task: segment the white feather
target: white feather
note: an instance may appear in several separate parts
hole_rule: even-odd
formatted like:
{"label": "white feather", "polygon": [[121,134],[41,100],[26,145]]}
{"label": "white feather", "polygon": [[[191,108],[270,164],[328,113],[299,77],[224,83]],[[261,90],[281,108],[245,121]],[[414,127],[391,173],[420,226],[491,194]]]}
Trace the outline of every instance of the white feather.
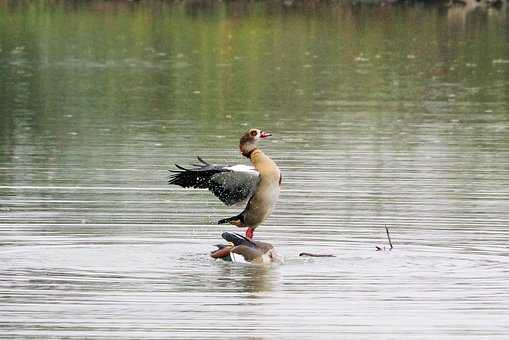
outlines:
{"label": "white feather", "polygon": [[250,173],[257,176],[259,175],[258,171],[252,166],[242,165],[236,165],[232,166],[228,166],[223,168],[236,172],[245,172]]}
{"label": "white feather", "polygon": [[250,263],[241,255],[236,253],[230,252],[230,257],[232,261],[232,262],[237,263]]}

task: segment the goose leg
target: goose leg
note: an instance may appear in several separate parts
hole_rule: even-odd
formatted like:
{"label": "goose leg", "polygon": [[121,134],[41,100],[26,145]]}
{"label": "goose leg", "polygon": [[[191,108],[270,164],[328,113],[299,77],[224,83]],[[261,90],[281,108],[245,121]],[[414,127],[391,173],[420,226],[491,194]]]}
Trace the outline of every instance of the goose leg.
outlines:
{"label": "goose leg", "polygon": [[246,231],[246,232],[245,236],[250,239],[253,239],[254,229],[255,228],[249,227],[248,227]]}

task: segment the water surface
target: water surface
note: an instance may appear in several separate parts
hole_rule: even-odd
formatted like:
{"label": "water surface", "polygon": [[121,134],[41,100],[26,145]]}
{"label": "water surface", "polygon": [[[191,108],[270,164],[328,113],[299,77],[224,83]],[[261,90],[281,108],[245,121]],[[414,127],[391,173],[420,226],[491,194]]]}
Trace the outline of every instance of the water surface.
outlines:
{"label": "water surface", "polygon": [[[509,332],[508,243],[509,205],[509,28],[506,9],[469,11],[428,6],[372,6],[296,3],[287,7],[276,3],[108,2],[0,2],[0,339],[63,338],[71,339],[264,338],[442,338],[503,339]],[[239,211],[222,206],[210,193],[167,186],[168,171],[174,163],[189,164],[197,154],[212,162],[244,162],[236,147],[242,131],[255,126],[273,132],[273,138],[261,146],[279,165],[284,175],[282,195],[274,213],[254,236],[274,244],[285,258],[285,264],[269,268],[226,264],[207,258],[222,231],[236,228],[216,225],[216,221]],[[376,253],[375,245],[387,246],[384,225],[389,225],[395,250]],[[335,258],[305,259],[297,257],[300,251],[336,254]]]}

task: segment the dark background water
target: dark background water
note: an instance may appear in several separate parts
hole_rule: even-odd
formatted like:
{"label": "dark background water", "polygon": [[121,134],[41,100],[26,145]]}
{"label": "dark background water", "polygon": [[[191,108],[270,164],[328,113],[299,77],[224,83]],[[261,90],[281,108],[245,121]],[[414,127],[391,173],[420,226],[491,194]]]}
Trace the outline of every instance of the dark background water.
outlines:
{"label": "dark background water", "polygon": [[[191,338],[343,336],[353,338],[504,338],[509,331],[508,247],[509,225],[509,30],[507,9],[472,9],[431,6],[374,6],[334,3],[297,2],[287,6],[277,2],[135,2],[0,1],[0,338]],[[255,125],[275,134],[262,148],[279,164],[284,176],[282,196],[272,216],[257,231],[256,238],[272,242],[287,261],[283,265],[267,268],[221,264],[210,260],[207,254],[226,227],[215,222],[238,211],[223,206],[207,192],[167,187],[168,170],[174,163],[189,164],[197,154],[212,162],[244,162],[237,149],[239,135]],[[386,245],[384,225],[389,225],[396,248],[391,252],[375,252],[375,245]],[[302,251],[337,254],[334,259],[303,260],[296,255]]]}

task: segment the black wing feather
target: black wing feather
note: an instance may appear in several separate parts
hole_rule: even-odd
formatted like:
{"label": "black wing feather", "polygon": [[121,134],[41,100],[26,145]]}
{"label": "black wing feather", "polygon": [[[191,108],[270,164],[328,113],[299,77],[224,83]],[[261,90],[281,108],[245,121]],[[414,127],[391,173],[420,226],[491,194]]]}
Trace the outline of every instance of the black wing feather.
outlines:
{"label": "black wing feather", "polygon": [[208,189],[226,205],[232,205],[244,201],[250,197],[253,193],[258,181],[258,177],[251,174],[235,172],[223,166],[212,165],[203,160],[200,156],[196,158],[204,165],[194,165],[194,168],[188,169],[176,164],[174,165],[180,170],[169,170],[172,174],[169,180],[169,184],[177,185],[186,188],[199,188]]}

